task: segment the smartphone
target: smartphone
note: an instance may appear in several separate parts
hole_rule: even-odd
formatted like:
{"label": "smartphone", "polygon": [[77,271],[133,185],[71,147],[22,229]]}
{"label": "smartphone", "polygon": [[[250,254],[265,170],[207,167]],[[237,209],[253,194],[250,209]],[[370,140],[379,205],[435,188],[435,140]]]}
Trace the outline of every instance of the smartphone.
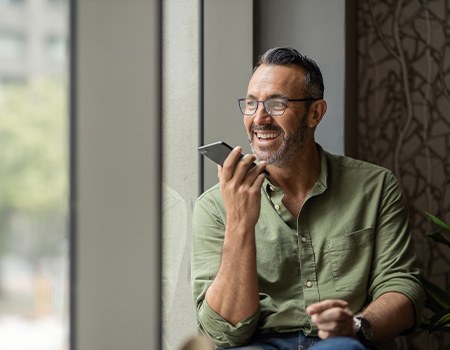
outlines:
{"label": "smartphone", "polygon": [[[207,157],[212,160],[216,163],[222,166],[225,160],[233,149],[233,147],[222,141],[218,141],[206,145],[200,146],[198,149],[202,155]],[[264,169],[263,173],[267,176],[270,175],[268,171]],[[244,154],[241,154],[240,157],[243,158]],[[256,166],[255,162],[251,167]]]}

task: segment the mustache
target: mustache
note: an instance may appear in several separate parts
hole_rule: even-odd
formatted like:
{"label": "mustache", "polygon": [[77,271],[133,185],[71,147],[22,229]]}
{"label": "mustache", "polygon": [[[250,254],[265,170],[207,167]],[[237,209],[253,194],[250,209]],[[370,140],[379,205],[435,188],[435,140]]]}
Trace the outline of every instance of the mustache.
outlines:
{"label": "mustache", "polygon": [[273,131],[282,133],[283,132],[282,128],[274,124],[256,125],[252,124],[251,128],[251,132],[253,133],[257,131]]}

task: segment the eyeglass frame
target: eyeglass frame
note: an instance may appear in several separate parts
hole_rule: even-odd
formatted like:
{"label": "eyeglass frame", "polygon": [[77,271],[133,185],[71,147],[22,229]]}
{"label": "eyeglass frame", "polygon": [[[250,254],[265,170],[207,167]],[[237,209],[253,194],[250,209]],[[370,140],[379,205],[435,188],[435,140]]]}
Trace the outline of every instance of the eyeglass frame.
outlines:
{"label": "eyeglass frame", "polygon": [[[262,103],[264,108],[269,115],[272,116],[276,117],[284,115],[284,113],[288,107],[287,102],[298,102],[315,101],[323,99],[321,98],[309,98],[295,99],[291,99],[284,97],[275,97],[269,98],[263,101],[258,100],[248,97],[246,98],[239,98],[238,101],[238,105],[241,112],[244,116],[251,116],[255,115],[259,107],[259,104]],[[284,102],[285,107],[281,114],[275,115],[271,114],[268,110],[266,106],[266,102],[270,100],[283,100]],[[245,101],[246,100],[252,100],[256,102],[257,104],[255,111],[251,114],[247,114],[242,111],[241,105],[241,101]]]}

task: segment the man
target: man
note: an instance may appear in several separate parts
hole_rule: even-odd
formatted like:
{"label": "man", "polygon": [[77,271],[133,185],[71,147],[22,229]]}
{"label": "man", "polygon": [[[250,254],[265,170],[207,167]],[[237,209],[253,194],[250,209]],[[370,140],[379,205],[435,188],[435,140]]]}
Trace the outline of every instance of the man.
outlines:
{"label": "man", "polygon": [[[247,97],[239,100],[241,110],[253,153],[240,160],[241,147],[235,147],[218,172],[220,183],[207,191],[198,199],[194,210],[192,276],[199,328],[212,339],[219,348],[248,349],[341,349],[360,349],[376,347],[413,328],[419,320],[424,298],[408,226],[404,201],[397,182],[391,172],[378,166],[325,152],[314,140],[314,131],[326,112],[322,74],[315,62],[290,48],[276,48],[268,51],[260,58],[248,86]],[[249,165],[256,160],[258,165],[249,170]],[[264,168],[271,174],[266,177]]]}

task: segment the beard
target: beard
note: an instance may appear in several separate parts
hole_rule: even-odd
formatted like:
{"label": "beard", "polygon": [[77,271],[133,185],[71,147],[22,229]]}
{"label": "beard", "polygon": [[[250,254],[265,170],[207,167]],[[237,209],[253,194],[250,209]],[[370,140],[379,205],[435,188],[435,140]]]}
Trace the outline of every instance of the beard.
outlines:
{"label": "beard", "polygon": [[[252,124],[250,144],[252,150],[258,161],[265,161],[269,164],[279,167],[285,167],[290,165],[295,160],[297,155],[303,148],[307,134],[308,127],[306,121],[306,112],[302,118],[302,122],[292,135],[286,138],[283,131],[280,127],[273,124],[265,125],[258,127]],[[262,130],[280,132],[283,139],[280,147],[274,151],[268,147],[260,146],[258,150],[253,147],[252,140],[255,134],[255,131],[264,131]]]}

